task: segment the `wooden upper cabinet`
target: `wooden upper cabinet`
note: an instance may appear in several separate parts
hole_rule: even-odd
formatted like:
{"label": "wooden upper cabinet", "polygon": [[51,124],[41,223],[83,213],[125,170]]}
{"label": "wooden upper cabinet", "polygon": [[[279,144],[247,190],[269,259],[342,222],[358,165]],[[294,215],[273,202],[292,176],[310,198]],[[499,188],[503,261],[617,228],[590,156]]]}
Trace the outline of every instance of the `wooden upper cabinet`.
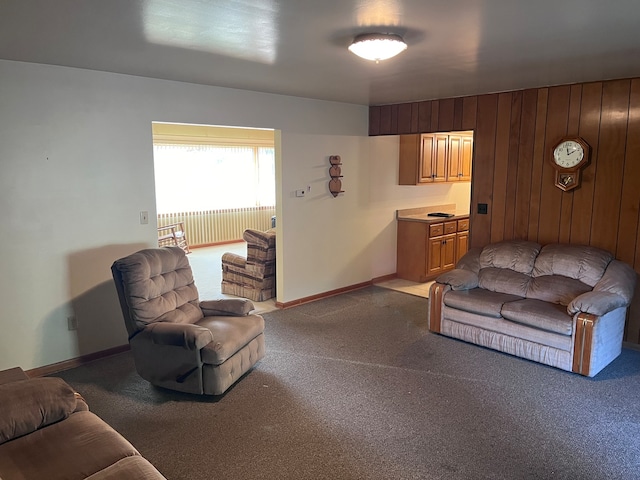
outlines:
{"label": "wooden upper cabinet", "polygon": [[448,181],[471,181],[471,171],[473,151],[473,134],[462,133],[460,134],[449,134],[449,142],[451,151],[448,174]]}
{"label": "wooden upper cabinet", "polygon": [[[419,136],[421,144],[418,155],[411,155],[408,159],[416,158],[418,162],[418,169],[417,178],[410,179],[408,184],[412,184],[421,183],[433,182],[434,173],[432,153],[435,148],[435,140],[433,136],[429,135],[430,136]],[[415,163],[416,159],[412,161]]]}
{"label": "wooden upper cabinet", "polygon": [[443,182],[471,181],[471,163],[473,151],[473,132],[449,132],[445,133],[401,135],[399,153],[399,185],[420,185]]}

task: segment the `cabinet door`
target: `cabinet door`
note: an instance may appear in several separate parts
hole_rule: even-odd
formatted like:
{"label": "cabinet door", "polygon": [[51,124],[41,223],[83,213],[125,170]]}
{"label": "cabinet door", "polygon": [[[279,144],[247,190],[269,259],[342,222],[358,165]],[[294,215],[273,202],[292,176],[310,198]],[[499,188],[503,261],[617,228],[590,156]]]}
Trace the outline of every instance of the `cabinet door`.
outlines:
{"label": "cabinet door", "polygon": [[429,239],[428,248],[428,253],[427,276],[436,275],[450,269],[454,268],[456,261],[456,234],[452,234]]}
{"label": "cabinet door", "polygon": [[434,182],[443,182],[447,181],[447,174],[448,154],[449,148],[448,143],[449,135],[435,134],[433,142],[432,161],[432,176]]}
{"label": "cabinet door", "polygon": [[421,142],[421,148],[420,152],[418,174],[418,183],[431,183],[434,181],[433,160],[433,153],[435,146],[435,139],[433,135],[422,135]]}
{"label": "cabinet door", "polygon": [[456,234],[453,235],[445,236],[442,240],[441,252],[442,258],[441,262],[443,271],[449,270],[454,268],[457,260],[456,253]]}
{"label": "cabinet door", "polygon": [[468,250],[468,244],[469,236],[468,232],[457,233],[456,240],[456,263],[465,255]]}
{"label": "cabinet door", "polygon": [[473,151],[473,135],[465,135],[461,137],[461,145],[458,165],[459,163],[458,179],[461,181],[471,181],[471,175]]}
{"label": "cabinet door", "polygon": [[430,238],[428,242],[428,251],[427,274],[428,276],[432,275],[437,274],[443,271],[442,256],[442,246],[443,237],[437,237],[433,238]]}
{"label": "cabinet door", "polygon": [[460,159],[462,147],[462,137],[459,135],[449,135],[449,157],[447,173],[447,181],[452,182],[459,181],[460,169]]}

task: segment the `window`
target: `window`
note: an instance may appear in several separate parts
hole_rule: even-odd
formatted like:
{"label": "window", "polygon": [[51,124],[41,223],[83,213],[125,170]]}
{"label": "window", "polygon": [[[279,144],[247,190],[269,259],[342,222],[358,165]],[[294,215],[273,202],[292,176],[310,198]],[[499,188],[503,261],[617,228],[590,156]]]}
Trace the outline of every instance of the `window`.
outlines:
{"label": "window", "polygon": [[275,161],[274,148],[270,146],[207,145],[197,144],[154,144],[154,156],[157,214],[238,208],[249,208],[275,205]]}

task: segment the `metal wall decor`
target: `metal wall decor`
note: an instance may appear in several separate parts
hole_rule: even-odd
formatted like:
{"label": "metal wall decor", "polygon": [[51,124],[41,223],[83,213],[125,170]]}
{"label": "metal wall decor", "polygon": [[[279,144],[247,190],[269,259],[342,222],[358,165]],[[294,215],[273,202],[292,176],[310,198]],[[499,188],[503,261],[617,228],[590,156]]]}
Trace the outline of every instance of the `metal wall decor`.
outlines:
{"label": "metal wall decor", "polygon": [[340,164],[341,166],[341,157],[338,155],[331,155],[329,159],[331,166],[329,172],[331,179],[329,183],[329,189],[332,195],[336,198],[339,193],[345,193],[342,189],[342,183],[340,178],[342,178]]}

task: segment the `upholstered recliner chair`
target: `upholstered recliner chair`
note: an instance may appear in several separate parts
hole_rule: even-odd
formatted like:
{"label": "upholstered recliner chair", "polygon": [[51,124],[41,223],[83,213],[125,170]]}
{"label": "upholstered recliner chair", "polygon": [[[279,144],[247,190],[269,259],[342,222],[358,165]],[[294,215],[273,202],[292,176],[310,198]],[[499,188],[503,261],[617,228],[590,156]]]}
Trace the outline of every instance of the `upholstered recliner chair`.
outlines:
{"label": "upholstered recliner chair", "polygon": [[163,247],[143,250],[118,260],[112,266],[112,272],[119,298],[137,371],[145,379],[157,386],[189,393],[218,395],[224,392],[263,357],[265,352],[264,321],[261,316],[248,313],[255,308],[249,300],[231,299],[200,301],[190,266],[184,251],[178,247]]}
{"label": "upholstered recliner chair", "polygon": [[275,275],[276,243],[276,233],[271,230],[266,232],[250,229],[246,229],[242,237],[247,243],[247,258],[231,253],[225,253],[222,257],[222,280],[221,289],[222,293],[243,297],[255,301],[264,301],[276,295]]}

